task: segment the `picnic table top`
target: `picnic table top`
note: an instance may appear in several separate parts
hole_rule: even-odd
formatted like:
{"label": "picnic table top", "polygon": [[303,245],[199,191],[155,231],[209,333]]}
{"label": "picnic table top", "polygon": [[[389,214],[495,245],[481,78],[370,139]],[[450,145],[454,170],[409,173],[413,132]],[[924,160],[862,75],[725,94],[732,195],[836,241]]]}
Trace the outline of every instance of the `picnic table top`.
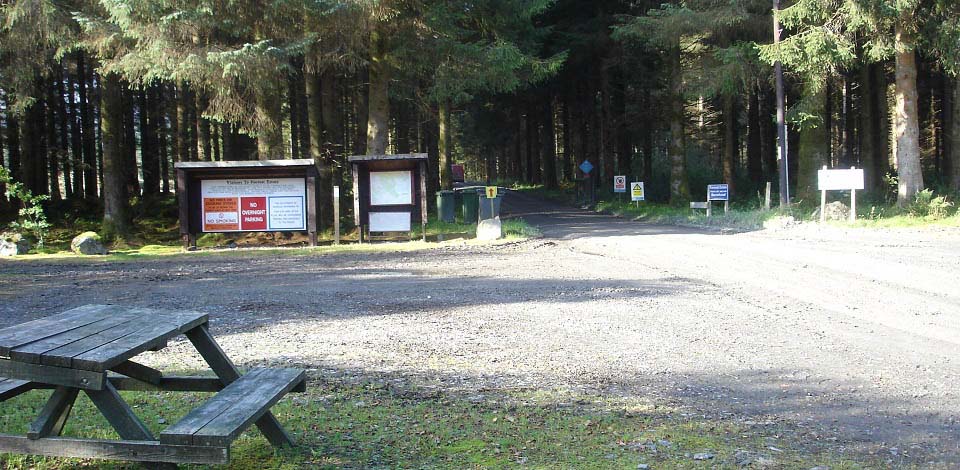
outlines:
{"label": "picnic table top", "polygon": [[209,317],[204,313],[104,305],[86,305],[55,315],[0,330],[0,355],[13,361],[101,372],[116,366],[145,351],[163,347],[168,340],[207,322]]}

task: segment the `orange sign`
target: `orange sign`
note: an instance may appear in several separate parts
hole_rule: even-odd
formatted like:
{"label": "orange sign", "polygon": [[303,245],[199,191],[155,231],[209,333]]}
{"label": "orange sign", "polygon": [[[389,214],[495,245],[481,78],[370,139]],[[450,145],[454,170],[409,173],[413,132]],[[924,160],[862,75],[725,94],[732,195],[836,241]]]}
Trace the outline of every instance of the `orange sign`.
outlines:
{"label": "orange sign", "polygon": [[488,199],[492,199],[497,197],[498,191],[498,187],[496,186],[488,186],[485,188],[486,192],[486,196]]}
{"label": "orange sign", "polygon": [[203,198],[203,231],[239,231],[239,209],[238,199],[234,197],[213,197],[213,198]]}

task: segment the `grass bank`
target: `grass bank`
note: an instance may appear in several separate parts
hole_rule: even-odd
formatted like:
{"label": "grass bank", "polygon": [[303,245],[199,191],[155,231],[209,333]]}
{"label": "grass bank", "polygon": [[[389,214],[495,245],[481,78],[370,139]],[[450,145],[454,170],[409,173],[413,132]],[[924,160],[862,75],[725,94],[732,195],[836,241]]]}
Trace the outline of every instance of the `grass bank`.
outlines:
{"label": "grass bank", "polygon": [[[876,463],[855,461],[841,455],[842,443],[804,437],[798,431],[772,423],[704,419],[636,400],[530,392],[469,394],[448,394],[433,390],[401,389],[379,382],[352,384],[313,380],[305,394],[291,394],[273,409],[276,415],[298,442],[298,448],[275,451],[253,427],[232,446],[232,469],[357,468],[636,468],[643,463],[657,469],[736,468],[751,465],[756,467],[805,470],[822,465],[835,470],[877,467]],[[209,395],[196,393],[122,392],[153,434],[181,418]],[[42,406],[50,391],[34,391],[0,404],[0,429],[13,434],[23,434]],[[116,439],[116,435],[82,393],[63,434],[87,438]],[[15,455],[0,455],[1,466],[12,469],[60,469],[84,467],[121,468],[123,463]]]}

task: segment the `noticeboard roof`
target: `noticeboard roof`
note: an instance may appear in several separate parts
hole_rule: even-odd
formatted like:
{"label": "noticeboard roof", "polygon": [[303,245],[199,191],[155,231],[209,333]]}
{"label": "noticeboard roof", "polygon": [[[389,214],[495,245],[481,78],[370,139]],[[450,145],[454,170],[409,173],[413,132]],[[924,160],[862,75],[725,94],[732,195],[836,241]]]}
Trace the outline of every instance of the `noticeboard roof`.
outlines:
{"label": "noticeboard roof", "polygon": [[385,161],[410,160],[428,160],[428,154],[424,153],[412,153],[410,154],[380,155],[357,155],[348,157],[348,161],[351,163],[360,162]]}
{"label": "noticeboard roof", "polygon": [[293,159],[289,160],[263,160],[241,161],[225,161],[203,162],[179,162],[175,164],[175,168],[192,169],[225,168],[247,168],[270,167],[292,167],[315,166],[314,160],[310,159]]}

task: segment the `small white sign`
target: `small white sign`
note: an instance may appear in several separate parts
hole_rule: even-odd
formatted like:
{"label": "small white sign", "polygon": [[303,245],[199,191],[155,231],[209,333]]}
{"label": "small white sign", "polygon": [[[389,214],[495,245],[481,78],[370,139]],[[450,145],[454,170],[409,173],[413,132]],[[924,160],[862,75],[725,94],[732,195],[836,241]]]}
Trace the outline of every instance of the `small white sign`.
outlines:
{"label": "small white sign", "polygon": [[405,232],[411,230],[411,212],[369,212],[369,231],[374,232]]}
{"label": "small white sign", "polygon": [[863,169],[836,169],[830,170],[826,169],[818,170],[818,189],[822,191],[829,190],[864,190],[864,174]]}
{"label": "small white sign", "polygon": [[620,193],[621,192],[626,192],[626,176],[614,176],[614,192]]}

